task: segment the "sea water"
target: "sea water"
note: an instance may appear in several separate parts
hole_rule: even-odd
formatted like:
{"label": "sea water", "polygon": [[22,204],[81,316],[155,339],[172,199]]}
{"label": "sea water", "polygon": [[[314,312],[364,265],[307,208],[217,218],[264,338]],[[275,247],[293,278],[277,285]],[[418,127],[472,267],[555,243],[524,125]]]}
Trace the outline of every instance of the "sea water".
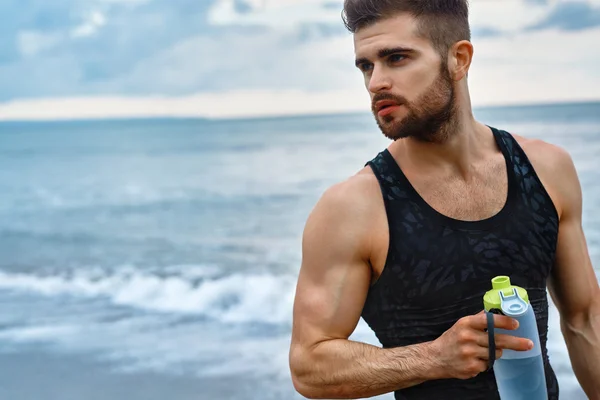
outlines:
{"label": "sea water", "polygon": [[[0,399],[95,400],[215,399],[300,400],[289,378],[288,355],[294,290],[301,259],[301,233],[310,211],[326,188],[348,177],[389,144],[369,114],[231,121],[169,120],[44,123],[0,123],[0,383]],[[584,104],[475,110],[478,119],[495,127],[562,146],[571,153],[579,173],[584,195],[584,225],[594,266],[600,266],[600,170],[597,156],[600,151],[600,104]],[[560,383],[561,398],[569,400],[585,399],[573,374],[559,324],[557,308],[550,302],[548,353]],[[362,320],[351,338],[375,344],[379,343]],[[88,366],[97,360],[109,360],[117,366],[108,374]]]}

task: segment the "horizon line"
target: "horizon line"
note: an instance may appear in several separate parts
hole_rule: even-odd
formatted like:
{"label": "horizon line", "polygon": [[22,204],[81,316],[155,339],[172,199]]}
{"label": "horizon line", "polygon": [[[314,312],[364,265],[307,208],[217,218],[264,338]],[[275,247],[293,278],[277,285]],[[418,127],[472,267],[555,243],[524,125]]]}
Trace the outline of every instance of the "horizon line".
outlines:
{"label": "horizon line", "polygon": [[[19,124],[59,124],[82,123],[141,122],[150,121],[163,122],[204,121],[208,122],[249,121],[275,120],[288,119],[323,118],[339,116],[348,116],[371,115],[370,111],[349,110],[347,111],[334,111],[289,113],[266,115],[250,115],[217,117],[201,116],[182,116],[174,115],[170,116],[166,115],[162,116],[115,116],[91,118],[79,118],[17,119],[2,119],[0,116],[0,125]],[[600,98],[596,99],[566,100],[535,101],[497,104],[480,105],[472,107],[472,111],[480,111],[505,109],[531,108],[565,106],[590,105],[596,104],[600,105]]]}

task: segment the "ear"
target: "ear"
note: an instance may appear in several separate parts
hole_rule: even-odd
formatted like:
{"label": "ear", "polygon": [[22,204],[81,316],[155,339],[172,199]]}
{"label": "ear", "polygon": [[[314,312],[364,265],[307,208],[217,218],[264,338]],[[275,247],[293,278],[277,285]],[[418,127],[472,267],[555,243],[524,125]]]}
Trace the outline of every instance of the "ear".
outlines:
{"label": "ear", "polygon": [[460,81],[467,76],[472,62],[474,49],[472,43],[466,40],[462,40],[454,44],[450,50],[449,59],[448,58],[449,66],[448,64],[450,75],[454,81]]}

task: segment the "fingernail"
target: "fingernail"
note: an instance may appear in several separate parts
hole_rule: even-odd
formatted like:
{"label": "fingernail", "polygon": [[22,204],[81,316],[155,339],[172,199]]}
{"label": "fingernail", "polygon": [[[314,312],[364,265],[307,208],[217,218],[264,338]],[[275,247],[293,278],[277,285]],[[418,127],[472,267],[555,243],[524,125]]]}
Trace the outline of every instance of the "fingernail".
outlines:
{"label": "fingernail", "polygon": [[513,325],[515,329],[519,327],[519,322],[516,320],[514,320],[513,323]]}
{"label": "fingernail", "polygon": [[529,341],[528,344],[529,349],[532,349],[534,346],[533,342],[531,341]]}

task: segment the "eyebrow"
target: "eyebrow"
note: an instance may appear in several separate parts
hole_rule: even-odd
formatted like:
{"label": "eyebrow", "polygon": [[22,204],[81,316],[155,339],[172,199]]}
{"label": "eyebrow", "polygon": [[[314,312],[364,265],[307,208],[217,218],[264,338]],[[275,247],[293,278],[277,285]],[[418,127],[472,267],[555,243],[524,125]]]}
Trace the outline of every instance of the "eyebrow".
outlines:
{"label": "eyebrow", "polygon": [[[384,58],[394,54],[402,53],[407,54],[416,53],[415,49],[404,47],[395,47],[391,48],[384,48],[380,49],[377,53],[378,58]],[[372,62],[368,58],[362,57],[355,60],[355,66],[358,67],[362,64]]]}

